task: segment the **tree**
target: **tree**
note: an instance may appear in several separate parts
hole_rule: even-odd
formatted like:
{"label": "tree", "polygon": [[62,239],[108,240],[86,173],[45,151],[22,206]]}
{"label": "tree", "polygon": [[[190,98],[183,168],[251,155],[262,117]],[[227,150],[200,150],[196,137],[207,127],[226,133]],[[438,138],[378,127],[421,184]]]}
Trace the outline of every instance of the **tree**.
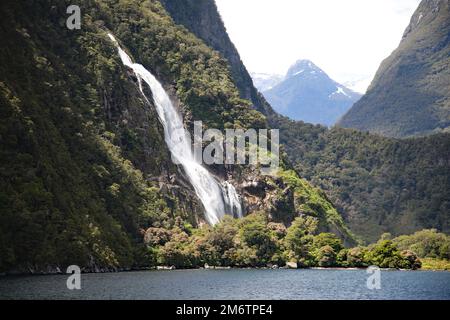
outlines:
{"label": "tree", "polygon": [[348,267],[348,261],[347,263],[348,253],[349,249],[348,249],[345,248],[338,252],[338,253],[336,257],[336,262],[338,266],[344,267]]}
{"label": "tree", "polygon": [[178,227],[176,227],[171,230],[172,232],[171,240],[167,242],[159,249],[158,254],[158,263],[170,266],[174,266],[178,268],[182,267],[186,268],[192,267],[198,264],[195,254],[195,250],[193,246],[190,242],[190,239],[187,233],[186,233]]}
{"label": "tree", "polygon": [[328,245],[325,245],[319,249],[316,258],[319,265],[319,266],[324,267],[329,267],[336,266],[336,253],[332,247]]}
{"label": "tree", "polygon": [[163,245],[170,240],[171,234],[172,233],[168,230],[163,228],[150,227],[145,231],[144,238],[144,243],[145,243],[152,246],[159,245]]}
{"label": "tree", "polygon": [[340,251],[343,249],[343,245],[342,240],[332,233],[321,233],[315,236],[314,237],[314,247],[318,249],[328,245],[329,246],[333,248],[334,252],[338,253]]}
{"label": "tree", "polygon": [[244,244],[255,249],[256,251],[256,255],[258,258],[258,265],[264,265],[272,261],[272,258],[275,253],[277,248],[274,240],[271,235],[271,230],[267,226],[267,218],[263,214],[258,213],[249,215],[242,220],[240,225],[241,229],[240,234]]}
{"label": "tree", "polygon": [[371,264],[375,265],[381,268],[398,268],[403,267],[402,261],[402,257],[401,257],[397,247],[391,240],[379,240],[370,250],[367,256]]}
{"label": "tree", "polygon": [[448,237],[447,241],[443,244],[441,245],[439,253],[439,257],[442,259],[445,259],[450,260],[450,237]]}
{"label": "tree", "polygon": [[348,250],[347,255],[347,265],[350,267],[363,267],[369,265],[366,261],[365,256],[367,251],[366,248],[360,247],[356,247]]}
{"label": "tree", "polygon": [[235,244],[235,238],[238,232],[238,228],[236,227],[235,220],[230,216],[225,216],[220,223],[214,226],[205,236],[206,241],[209,246],[209,249],[211,253],[210,256],[214,257],[213,261],[208,262],[209,264],[227,266],[234,264]]}
{"label": "tree", "polygon": [[311,254],[314,239],[313,234],[317,229],[318,222],[316,218],[309,216],[302,215],[294,219],[293,223],[291,225],[287,230],[286,236],[284,241],[286,249],[289,250],[287,254],[288,258],[294,260],[302,266],[310,266],[314,264],[314,258]]}
{"label": "tree", "polygon": [[397,244],[398,248],[401,250],[410,250],[415,252],[421,258],[431,258],[450,259],[450,237],[443,233],[438,233],[436,229],[423,229],[425,230],[418,231],[411,235],[403,235],[393,239],[393,242]]}
{"label": "tree", "polygon": [[411,269],[415,270],[421,267],[421,262],[417,255],[413,251],[407,250],[405,250],[401,252],[401,256],[403,257],[403,267],[407,269]]}
{"label": "tree", "polygon": [[380,237],[381,240],[392,240],[392,235],[393,234],[389,233],[385,232],[387,233],[383,233]]}

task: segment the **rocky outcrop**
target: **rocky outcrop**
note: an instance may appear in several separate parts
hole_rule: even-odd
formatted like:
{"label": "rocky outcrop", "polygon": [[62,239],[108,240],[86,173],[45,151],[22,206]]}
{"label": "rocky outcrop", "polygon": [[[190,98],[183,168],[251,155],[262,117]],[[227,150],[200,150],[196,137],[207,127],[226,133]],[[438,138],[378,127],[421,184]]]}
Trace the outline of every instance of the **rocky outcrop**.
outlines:
{"label": "rocky outcrop", "polygon": [[[188,124],[195,118],[218,127],[266,127],[265,118],[239,97],[239,92],[231,79],[229,68],[219,54],[183,28],[174,24],[158,2],[86,2],[84,10],[90,14],[83,22],[83,28],[74,32],[64,27],[66,5],[43,0],[38,2],[4,1],[0,3],[2,38],[5,49],[0,52],[0,71],[0,100],[2,115],[0,123],[1,156],[0,160],[2,189],[0,223],[0,270],[31,266],[38,271],[48,265],[62,266],[76,264],[83,268],[96,271],[137,267],[148,262],[143,230],[163,224],[170,226],[177,220],[189,222],[195,227],[204,222],[203,209],[179,167],[172,163],[153,104],[144,100],[139,91],[137,80],[121,62],[116,48],[107,36],[107,32],[112,32],[134,59],[153,72],[163,84]],[[228,167],[220,165],[209,168],[218,176],[230,179],[246,195],[247,211],[264,210],[275,220],[288,223],[295,212],[295,189],[279,178],[263,178],[255,171],[238,166]],[[256,90],[226,35],[218,33],[211,40],[211,47],[225,51],[243,97],[255,98]],[[213,1],[186,1],[186,5],[207,5],[205,24],[224,30]],[[179,14],[193,14],[195,10],[184,11],[180,6]],[[324,199],[315,190],[314,197]],[[253,104],[259,110],[263,107]]]}
{"label": "rocky outcrop", "polygon": [[286,267],[289,269],[297,269],[298,267],[297,263],[295,262],[286,262]]}

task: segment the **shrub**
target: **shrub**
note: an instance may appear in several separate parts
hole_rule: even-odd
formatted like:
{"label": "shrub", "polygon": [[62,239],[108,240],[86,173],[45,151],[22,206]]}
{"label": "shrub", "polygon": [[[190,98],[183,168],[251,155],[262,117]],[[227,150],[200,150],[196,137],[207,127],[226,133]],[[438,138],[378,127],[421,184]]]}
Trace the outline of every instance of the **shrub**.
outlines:
{"label": "shrub", "polygon": [[336,253],[332,247],[328,245],[324,245],[326,246],[321,247],[318,251],[316,258],[317,261],[319,266],[324,267],[329,267],[336,266],[337,264],[337,258]]}

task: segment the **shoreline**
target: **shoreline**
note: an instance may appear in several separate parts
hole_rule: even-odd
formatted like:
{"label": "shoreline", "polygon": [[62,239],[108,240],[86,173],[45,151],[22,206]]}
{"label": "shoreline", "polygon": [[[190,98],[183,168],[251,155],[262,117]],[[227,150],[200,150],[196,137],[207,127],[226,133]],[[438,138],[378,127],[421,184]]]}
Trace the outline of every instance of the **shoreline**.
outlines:
{"label": "shoreline", "polygon": [[[168,271],[191,270],[265,270],[336,270],[346,271],[359,270],[367,270],[368,267],[312,267],[290,268],[285,266],[276,268],[270,267],[232,267],[210,266],[206,267],[180,268],[176,268],[172,266],[154,266],[156,267],[132,268],[111,268],[107,269],[105,268],[94,270],[82,270],[80,274],[92,274],[115,273],[137,272],[142,271]],[[71,273],[62,272],[59,267],[58,270],[46,271],[24,272],[4,272],[0,273],[0,279],[4,277],[39,276],[62,275],[67,275]],[[411,269],[381,268],[379,269],[382,271],[404,271],[408,272],[421,271],[429,271],[434,272],[441,271],[450,272],[450,270],[442,269],[424,269],[420,268],[415,270]]]}

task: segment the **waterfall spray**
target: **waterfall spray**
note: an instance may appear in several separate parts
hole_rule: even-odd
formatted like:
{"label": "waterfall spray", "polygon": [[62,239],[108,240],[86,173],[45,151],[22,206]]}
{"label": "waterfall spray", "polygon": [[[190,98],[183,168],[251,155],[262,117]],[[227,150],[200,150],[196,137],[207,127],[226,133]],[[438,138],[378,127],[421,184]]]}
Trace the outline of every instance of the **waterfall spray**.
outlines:
{"label": "waterfall spray", "polygon": [[205,217],[210,224],[216,224],[227,212],[242,218],[242,209],[239,197],[233,185],[226,180],[223,184],[216,178],[209,171],[196,161],[181,118],[163,87],[153,75],[141,64],[133,63],[131,59],[127,54],[120,46],[112,34],[107,34],[117,47],[122,63],[133,70],[138,80],[140,92],[147,102],[150,102],[143,90],[143,82],[148,85],[152,93],[154,102],[159,119],[164,129],[165,141],[173,157],[183,168],[198,197],[201,201],[205,209]]}

